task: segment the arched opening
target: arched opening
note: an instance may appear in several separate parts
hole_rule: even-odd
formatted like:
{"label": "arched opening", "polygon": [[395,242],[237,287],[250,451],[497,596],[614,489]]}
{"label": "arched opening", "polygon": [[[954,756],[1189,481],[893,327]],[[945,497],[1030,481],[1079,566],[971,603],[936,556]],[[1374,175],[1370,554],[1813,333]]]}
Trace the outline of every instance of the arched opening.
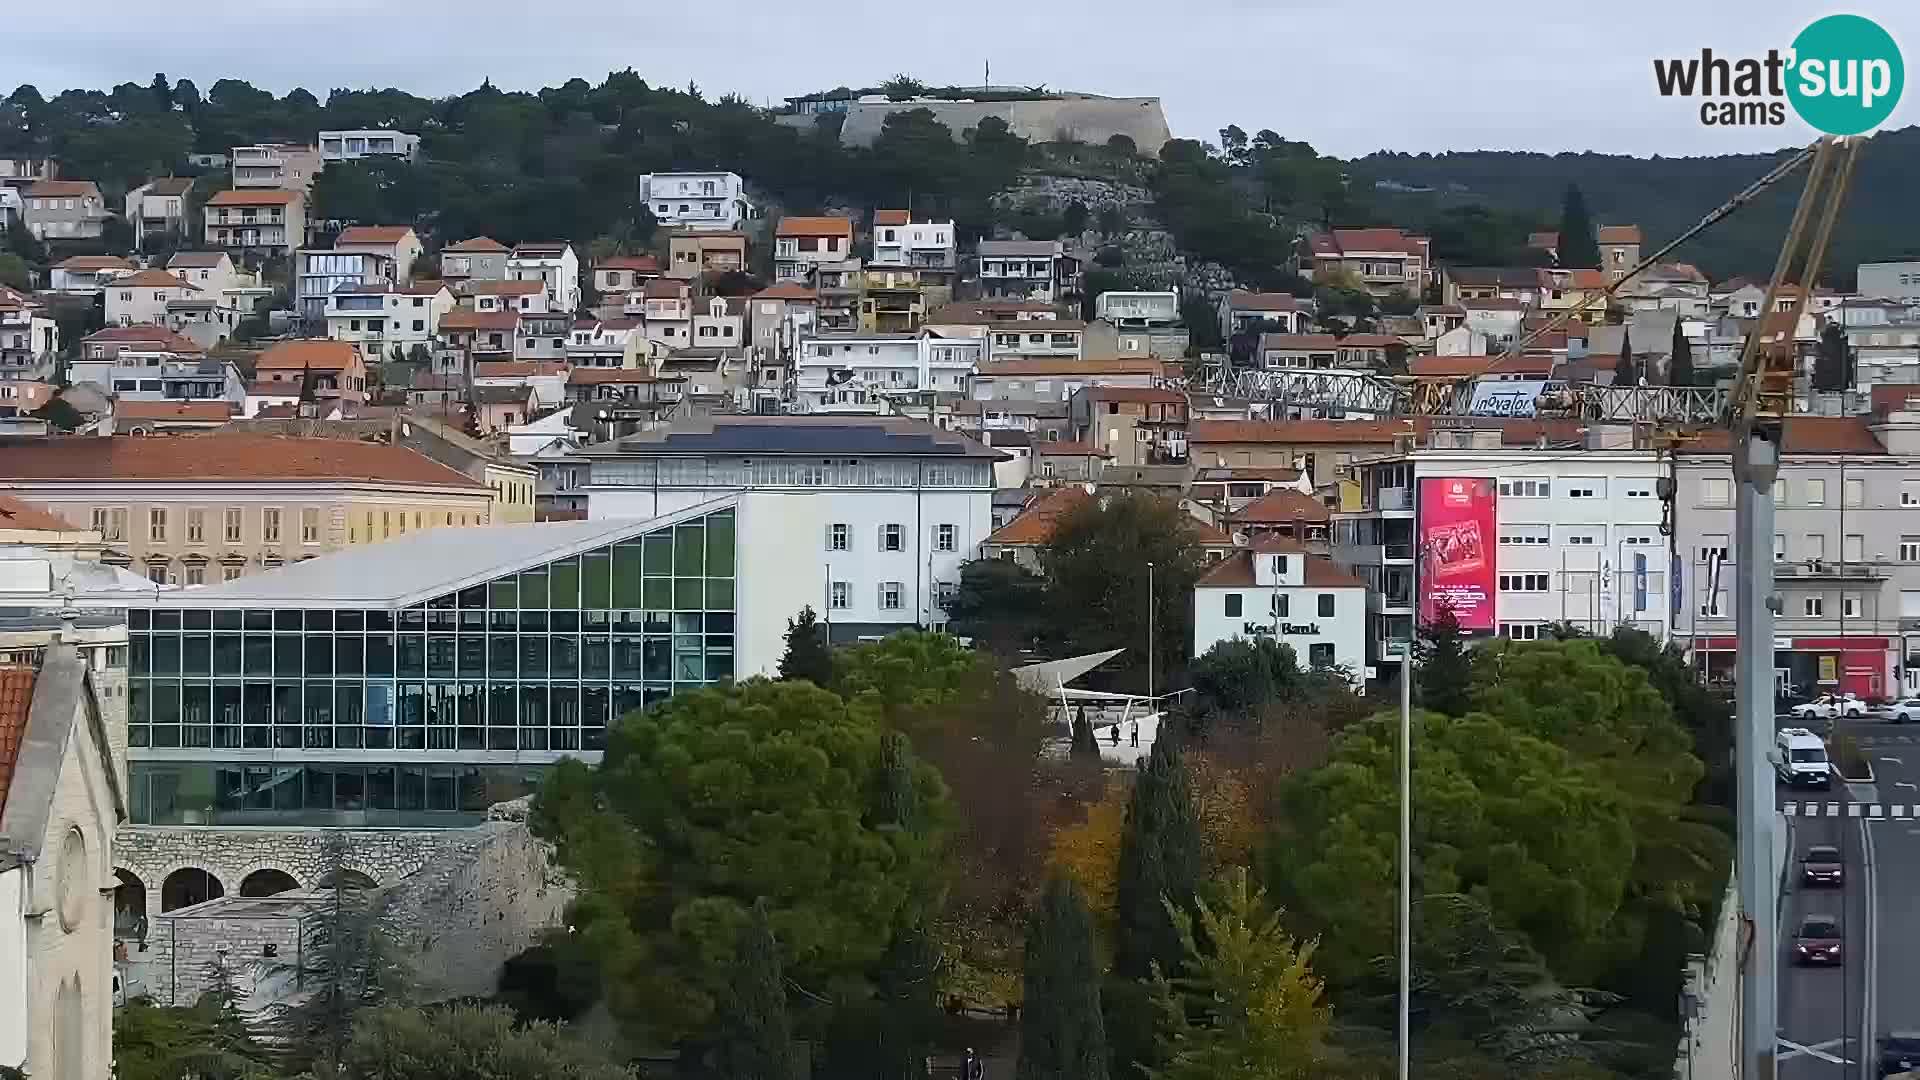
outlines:
{"label": "arched opening", "polygon": [[186,867],[175,871],[167,876],[163,883],[161,911],[168,912],[225,896],[225,888],[218,878],[206,871],[195,867]]}
{"label": "arched opening", "polygon": [[273,868],[261,868],[247,875],[240,884],[239,895],[243,897],[266,897],[293,890],[298,888],[298,883],[292,876],[283,871]]}
{"label": "arched opening", "polygon": [[351,890],[370,890],[377,887],[377,883],[369,876],[361,872],[349,869],[343,869],[336,871],[329,871],[318,879],[314,886],[315,890],[336,888],[336,882],[339,888]]}
{"label": "arched opening", "polygon": [[114,893],[114,934],[117,939],[131,939],[144,941],[147,927],[147,896],[144,884],[137,875],[123,868],[114,868],[116,883]]}

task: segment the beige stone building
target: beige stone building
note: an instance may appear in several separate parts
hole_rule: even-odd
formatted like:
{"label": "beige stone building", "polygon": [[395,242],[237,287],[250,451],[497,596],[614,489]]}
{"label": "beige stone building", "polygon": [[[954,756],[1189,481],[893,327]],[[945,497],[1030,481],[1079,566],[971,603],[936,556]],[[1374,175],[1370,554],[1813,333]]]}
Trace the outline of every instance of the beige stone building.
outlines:
{"label": "beige stone building", "polygon": [[204,242],[207,247],[263,253],[290,253],[304,242],[306,222],[306,201],[302,191],[263,188],[230,190],[216,193],[204,207]]}
{"label": "beige stone building", "polygon": [[105,318],[108,325],[124,327],[139,325],[166,325],[169,304],[199,297],[202,289],[172,272],[155,269],[142,271],[115,279],[105,290]]}
{"label": "beige stone building", "polygon": [[361,442],[230,433],[0,442],[0,487],[80,526],[100,532],[108,551],[103,561],[125,566],[153,581],[185,585],[214,583],[354,545],[372,543],[422,529],[483,526],[494,521],[495,488],[405,447]]}

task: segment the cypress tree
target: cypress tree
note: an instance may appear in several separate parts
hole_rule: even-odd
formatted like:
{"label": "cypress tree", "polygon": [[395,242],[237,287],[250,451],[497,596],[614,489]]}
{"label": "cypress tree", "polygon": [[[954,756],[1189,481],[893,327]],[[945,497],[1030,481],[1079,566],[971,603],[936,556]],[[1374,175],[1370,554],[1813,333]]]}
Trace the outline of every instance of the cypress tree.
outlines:
{"label": "cypress tree", "polygon": [[1670,361],[1668,368],[1668,386],[1692,386],[1694,381],[1694,372],[1690,342],[1682,332],[1680,320],[1676,319],[1674,327]]}
{"label": "cypress tree", "polygon": [[1600,256],[1593,224],[1584,201],[1584,196],[1578,186],[1570,184],[1565,191],[1559,230],[1559,245],[1557,250],[1559,265],[1565,268],[1599,268]]}
{"label": "cypress tree", "polygon": [[1020,1080],[1107,1080],[1108,1056],[1091,917],[1075,884],[1067,877],[1057,876],[1050,880],[1030,921],[1025,948],[1022,1038],[1017,1073]]}
{"label": "cypress tree", "polygon": [[1813,370],[1813,385],[1816,390],[1832,392],[1847,390],[1851,387],[1853,381],[1850,369],[1848,342],[1838,322],[1829,322],[1823,331],[1819,343]]}
{"label": "cypress tree", "polygon": [[795,1069],[783,977],[778,949],[764,905],[756,904],[749,922],[742,929],[735,966],[724,1041],[721,1047],[721,1074],[729,1080],[795,1080]]}
{"label": "cypress tree", "polygon": [[824,688],[831,686],[833,672],[831,652],[824,627],[818,623],[815,611],[809,605],[802,608],[796,617],[788,620],[786,636],[786,648],[778,667],[779,677],[783,680],[806,680]]}
{"label": "cypress tree", "polygon": [[1148,978],[1155,963],[1171,977],[1185,954],[1182,943],[1165,906],[1190,907],[1202,875],[1201,840],[1189,776],[1176,738],[1157,737],[1145,762],[1139,767],[1125,822],[1116,885],[1118,928],[1114,972],[1125,979]]}
{"label": "cypress tree", "polygon": [[1072,737],[1070,749],[1070,759],[1077,761],[1087,760],[1098,761],[1100,756],[1096,735],[1091,722],[1087,719],[1084,709],[1078,710],[1072,723]]}

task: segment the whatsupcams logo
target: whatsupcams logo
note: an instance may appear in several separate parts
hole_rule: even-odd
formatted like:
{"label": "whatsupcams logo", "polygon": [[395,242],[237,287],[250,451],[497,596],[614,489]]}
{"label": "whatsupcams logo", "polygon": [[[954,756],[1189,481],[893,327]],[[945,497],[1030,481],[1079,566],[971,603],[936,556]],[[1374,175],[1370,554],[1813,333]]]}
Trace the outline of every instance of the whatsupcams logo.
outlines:
{"label": "whatsupcams logo", "polygon": [[1904,67],[1897,43],[1880,25],[1862,16],[1845,14],[1823,17],[1803,29],[1786,51],[1770,49],[1763,58],[1728,58],[1703,47],[1698,57],[1653,60],[1657,88],[1663,97],[1698,98],[1700,122],[1709,126],[1777,126],[1786,124],[1788,104],[1804,122],[1824,133],[1845,136],[1868,132],[1886,120],[1899,100],[1904,84]]}

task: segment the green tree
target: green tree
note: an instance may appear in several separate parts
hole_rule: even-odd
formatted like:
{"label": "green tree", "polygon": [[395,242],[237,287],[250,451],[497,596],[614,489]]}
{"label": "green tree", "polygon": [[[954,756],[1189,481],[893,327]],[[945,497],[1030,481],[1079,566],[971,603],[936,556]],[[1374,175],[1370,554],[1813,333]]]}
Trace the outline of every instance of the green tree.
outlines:
{"label": "green tree", "polygon": [[[1191,635],[1191,595],[1203,565],[1198,523],[1173,500],[1129,492],[1102,500],[1086,499],[1062,513],[1040,554],[1049,605],[1068,622],[1067,643],[1077,654],[1124,647],[1133,661],[1132,680],[1145,690],[1144,661],[1150,647],[1154,650],[1160,687],[1172,686],[1175,673],[1184,666]],[[1149,563],[1153,588],[1149,594]]]}
{"label": "green tree", "polygon": [[721,1048],[721,1072],[731,1080],[795,1080],[797,1074],[778,945],[763,904],[756,904],[738,942],[731,992],[724,1007],[725,1036]]}
{"label": "green tree", "polygon": [[1051,634],[1055,615],[1047,601],[1045,580],[1009,559],[976,559],[962,564],[958,587],[946,606],[951,633],[971,639],[977,647],[1006,658],[1018,658],[1040,648]]}
{"label": "green tree", "polygon": [[179,1080],[186,1076],[204,1080],[261,1080],[272,1075],[272,1053],[255,1039],[227,996],[211,992],[191,1007],[161,1007],[144,998],[131,1000],[113,1011],[114,1076],[121,1080]]}
{"label": "green tree", "polygon": [[44,244],[35,237],[25,223],[18,216],[7,224],[6,237],[6,246],[8,250],[29,264],[44,264],[47,260],[47,252]]}
{"label": "green tree", "polygon": [[1155,965],[1168,972],[1176,969],[1184,956],[1176,922],[1169,915],[1169,903],[1179,908],[1190,904],[1200,884],[1203,862],[1199,828],[1190,776],[1176,738],[1159,738],[1138,770],[1125,819],[1116,889],[1118,932],[1114,969],[1120,977],[1137,979],[1149,976]]}
{"label": "green tree", "polygon": [[1100,996],[1100,972],[1096,954],[1092,919],[1075,883],[1065,876],[1051,878],[1030,921],[1025,950],[1024,985],[1020,1050],[1017,1074],[1022,1080],[1104,1080],[1108,1075],[1108,1055]]}
{"label": "green tree", "polygon": [[1196,899],[1193,912],[1168,901],[1167,912],[1177,930],[1183,956],[1179,976],[1155,970],[1153,988],[1161,1019],[1159,1067],[1148,1070],[1154,1080],[1290,1080],[1318,1076],[1332,1014],[1323,1001],[1323,984],[1310,965],[1316,946],[1296,941],[1283,930],[1279,914],[1267,907],[1263,893],[1249,884],[1245,869],[1233,868],[1219,884],[1217,905]]}
{"label": "green tree", "polygon": [[1077,761],[1098,763],[1102,758],[1093,726],[1082,708],[1074,717],[1071,729],[1070,758]]}
{"label": "green tree", "polygon": [[1291,647],[1268,636],[1236,637],[1215,643],[1191,664],[1190,676],[1197,699],[1195,710],[1204,720],[1248,721],[1262,706],[1292,695],[1303,676]]}
{"label": "green tree", "polygon": [[1853,378],[1850,351],[1845,332],[1838,323],[1829,321],[1825,327],[1819,341],[1813,367],[1813,385],[1816,390],[1831,392],[1843,391],[1852,388]]}
{"label": "green tree", "polygon": [[797,616],[788,620],[785,638],[786,647],[778,667],[779,677],[783,680],[805,679],[825,688],[833,684],[833,658],[827,642],[826,627],[820,624],[812,605],[805,605]]}
{"label": "green tree", "polygon": [[917,803],[916,828],[908,831],[884,815],[884,729],[871,709],[850,709],[835,694],[804,682],[750,681],[680,694],[618,723],[598,767],[566,760],[549,772],[535,803],[534,822],[581,885],[569,919],[601,962],[609,1007],[615,1015],[651,1037],[692,1045],[710,1031],[718,1004],[727,998],[741,931],[760,902],[781,946],[782,971],[811,1000],[866,996],[872,974],[899,929],[921,925],[939,900],[942,848],[951,816],[944,784],[932,766],[910,766]]}
{"label": "green tree", "polygon": [[881,84],[880,90],[891,101],[904,101],[924,94],[928,88],[923,82],[907,74],[901,73],[891,77]]}
{"label": "green tree", "polygon": [[1583,193],[1577,185],[1569,184],[1563,195],[1559,227],[1558,264],[1566,268],[1598,268],[1601,261],[1594,228]]}
{"label": "green tree", "polygon": [[1073,201],[1068,204],[1063,213],[1062,219],[1065,232],[1069,235],[1077,237],[1086,230],[1089,218],[1089,211],[1083,202]]}
{"label": "green tree", "polygon": [[30,290],[33,284],[31,270],[25,260],[15,253],[0,253],[0,284],[22,291]]}
{"label": "green tree", "polygon": [[1471,649],[1452,605],[1443,599],[1437,603],[1434,618],[1422,624],[1420,638],[1415,644],[1415,694],[1421,707],[1449,715],[1463,715],[1469,707],[1474,674],[1475,654]]}
{"label": "green tree", "polygon": [[636,1080],[637,1074],[604,1049],[548,1022],[519,1023],[510,1010],[496,1006],[458,1005],[430,1010],[387,1007],[372,1011],[357,1021],[336,1070],[326,1074],[344,1080]]}
{"label": "green tree", "polygon": [[1623,333],[1621,347],[1616,361],[1613,385],[1620,386],[1637,386],[1643,377],[1643,373],[1636,362],[1629,334]]}
{"label": "green tree", "polygon": [[1695,378],[1691,342],[1683,333],[1680,321],[1676,319],[1673,332],[1667,382],[1672,386],[1694,386]]}

